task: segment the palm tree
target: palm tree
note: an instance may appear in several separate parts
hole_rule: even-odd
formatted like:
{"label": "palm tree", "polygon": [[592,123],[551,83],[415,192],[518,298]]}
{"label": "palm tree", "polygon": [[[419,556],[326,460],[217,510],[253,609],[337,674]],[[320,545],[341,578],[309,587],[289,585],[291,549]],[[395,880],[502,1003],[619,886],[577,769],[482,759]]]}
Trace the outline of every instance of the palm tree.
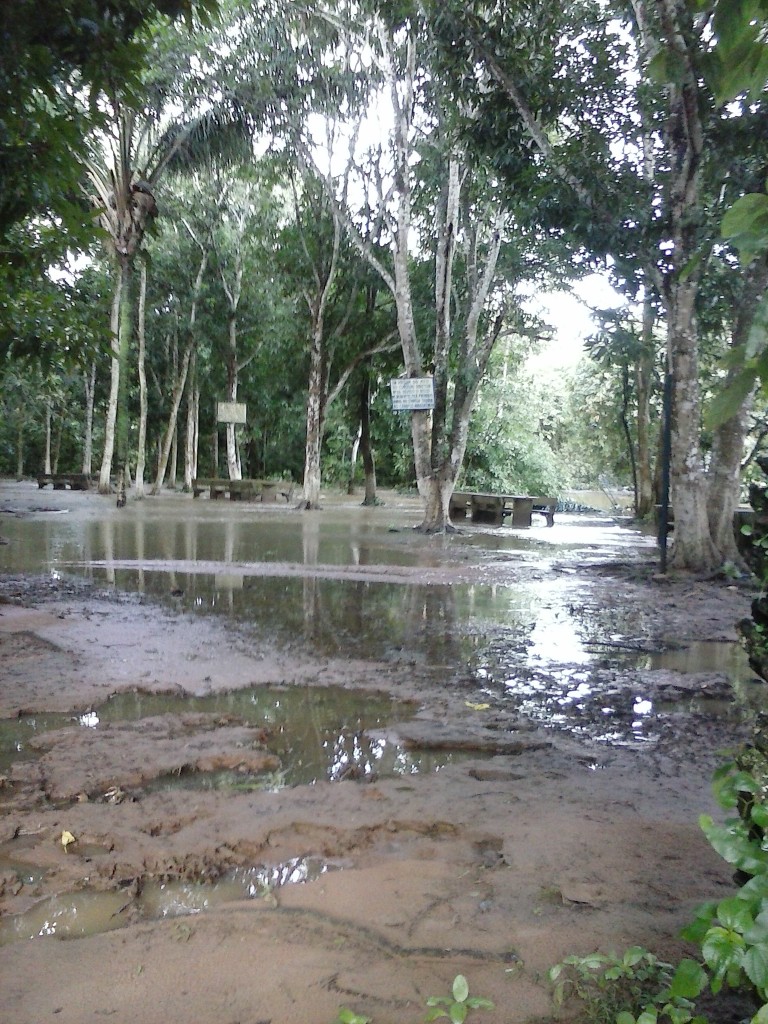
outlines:
{"label": "palm tree", "polygon": [[198,97],[186,112],[170,111],[170,89],[154,104],[139,110],[120,97],[113,98],[100,135],[93,137],[86,168],[88,194],[104,233],[104,241],[115,269],[111,321],[112,344],[111,385],[105,432],[105,444],[99,480],[99,493],[109,493],[113,457],[116,451],[117,507],[125,506],[129,424],[127,408],[127,363],[134,322],[133,282],[136,259],[152,221],[160,212],[155,194],[160,179],[167,173],[214,161],[233,162],[251,159],[251,123],[239,104],[225,97],[201,111]]}

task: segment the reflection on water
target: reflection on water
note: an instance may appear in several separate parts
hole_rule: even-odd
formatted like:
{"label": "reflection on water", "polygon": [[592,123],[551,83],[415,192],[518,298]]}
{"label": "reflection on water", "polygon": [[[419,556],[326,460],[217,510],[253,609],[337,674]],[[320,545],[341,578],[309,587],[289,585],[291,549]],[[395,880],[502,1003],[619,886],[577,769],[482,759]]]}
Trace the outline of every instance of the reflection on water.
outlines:
{"label": "reflection on water", "polygon": [[16,759],[35,756],[28,742],[35,734],[76,724],[89,729],[166,714],[202,713],[231,718],[264,729],[266,748],[280,758],[280,772],[249,776],[239,772],[193,772],[160,777],[149,785],[150,790],[184,787],[217,789],[232,792],[252,790],[275,791],[287,786],[325,781],[358,780],[433,772],[461,757],[448,751],[434,752],[407,750],[394,740],[373,738],[367,733],[384,730],[394,722],[410,718],[415,708],[386,696],[336,687],[321,688],[295,687],[280,689],[263,687],[197,697],[162,693],[122,692],[100,705],[77,714],[53,713],[0,720],[0,770],[7,770]]}
{"label": "reflection on water", "polygon": [[[644,742],[653,735],[659,711],[648,693],[614,694],[604,668],[724,672],[736,683],[736,661],[747,664],[735,646],[692,647],[689,654],[649,654],[642,644],[649,633],[637,612],[590,601],[590,588],[574,566],[586,560],[594,564],[617,558],[647,562],[655,557],[653,537],[606,518],[558,515],[553,529],[536,523],[529,531],[470,527],[450,537],[422,537],[409,529],[421,519],[418,506],[364,509],[351,502],[316,514],[178,495],[132,503],[122,512],[95,495],[67,495],[65,500],[80,503],[77,515],[40,515],[2,522],[10,544],[0,549],[3,568],[82,576],[204,615],[222,615],[271,643],[304,647],[317,656],[353,656],[413,665],[423,678],[470,673],[482,684],[494,685],[527,716],[610,742]],[[360,739],[364,731],[337,725],[329,726],[320,745],[324,758],[295,758],[288,774],[298,780],[341,777],[350,765],[362,773],[411,771],[406,753]],[[35,722],[0,732],[0,750],[7,759],[24,746],[25,729],[47,728],[48,716],[35,716]],[[519,577],[507,585],[482,572],[484,566],[508,568]],[[481,567],[472,581],[459,571],[467,564]],[[443,568],[455,570],[454,583],[436,574]],[[353,576],[339,577],[337,567],[353,567]],[[231,779],[210,778],[209,785],[228,785]],[[300,742],[288,737],[285,748],[299,748]]]}
{"label": "reflection on water", "polygon": [[[41,900],[26,912],[0,919],[0,944],[40,937],[78,938],[114,930],[136,920],[154,920],[198,914],[233,901],[263,898],[281,887],[311,881],[331,870],[338,870],[339,865],[316,857],[300,857],[280,864],[233,869],[214,882],[146,882],[136,897],[125,891],[97,892],[87,891],[57,895]],[[7,863],[0,854],[0,868]]]}
{"label": "reflection on water", "polygon": [[[424,538],[409,529],[421,519],[416,507],[363,509],[355,505],[305,515],[286,508],[270,510],[246,503],[196,501],[187,495],[165,495],[161,502],[133,502],[119,512],[109,499],[77,494],[65,498],[78,503],[77,515],[41,515],[3,521],[3,531],[11,543],[0,550],[3,571],[45,571],[55,576],[79,574],[94,582],[145,595],[203,614],[224,614],[279,643],[303,643],[320,655],[354,654],[384,660],[407,660],[426,668],[463,664],[479,644],[499,628],[531,632],[533,648],[544,656],[555,640],[559,647],[567,642],[580,658],[577,629],[567,608],[567,579],[560,587],[551,578],[508,586],[480,583],[430,581],[427,574],[476,562],[539,568],[552,558],[613,557],[646,550],[649,538],[605,520],[560,516],[552,530],[537,524],[529,530],[467,528],[461,535]],[[359,578],[333,578],[332,569],[339,566],[357,568]]]}
{"label": "reflection on water", "polygon": [[[610,657],[604,655],[571,659],[571,663],[539,665],[520,656],[518,651],[495,646],[493,662],[479,664],[476,675],[489,694],[503,694],[504,703],[544,726],[563,730],[594,742],[626,746],[639,746],[658,740],[661,727],[669,714],[683,709],[712,715],[723,714],[750,715],[768,704],[765,684],[751,671],[745,650],[738,643],[694,642],[687,647],[663,652],[647,653],[630,649],[633,645],[617,641]],[[716,698],[708,696],[697,686],[686,692],[683,683],[674,702],[656,694],[652,673],[663,671],[673,674],[664,678],[674,691],[674,674],[720,677],[729,685],[715,688]],[[627,683],[627,670],[639,669],[635,684]]]}

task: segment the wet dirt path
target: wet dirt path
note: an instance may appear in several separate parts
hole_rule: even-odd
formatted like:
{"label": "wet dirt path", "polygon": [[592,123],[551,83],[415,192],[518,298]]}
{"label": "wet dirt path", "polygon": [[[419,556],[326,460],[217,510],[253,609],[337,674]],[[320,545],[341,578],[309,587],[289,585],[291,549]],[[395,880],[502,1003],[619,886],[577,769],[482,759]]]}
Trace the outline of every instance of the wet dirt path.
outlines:
{"label": "wet dirt path", "polygon": [[[382,1023],[422,1020],[427,996],[447,994],[454,974],[465,973],[473,990],[498,1006],[477,1019],[514,1024],[540,1019],[552,1011],[544,972],[564,954],[643,943],[668,956],[679,950],[677,931],[698,901],[727,891],[730,876],[697,829],[698,813],[713,810],[707,784],[723,748],[747,732],[732,700],[755,701],[753,684],[735,681],[713,652],[733,649],[736,621],[748,613],[750,592],[717,582],[654,581],[647,539],[610,523],[558,522],[551,531],[466,530],[463,536],[430,545],[411,533],[419,508],[403,498],[371,514],[342,498],[309,521],[288,509],[233,508],[174,494],[115,513],[105,499],[0,483],[0,598],[1,714],[13,740],[14,718],[40,716],[0,788],[0,925],[37,908],[53,936],[0,944],[0,1017],[9,1024],[116,1020],[326,1024],[345,1005]],[[205,700],[232,690],[313,695],[318,686],[389,701],[381,721],[331,729],[310,706],[302,736],[284,736],[276,716],[258,726],[238,708],[185,707],[184,694]],[[94,933],[68,942],[57,938],[52,897],[95,894],[79,911]],[[307,748],[331,750],[312,782],[286,786],[273,762]],[[691,642],[710,644],[693,673],[658,665],[653,652]],[[147,713],[93,722],[115,693],[148,700]],[[149,785],[169,770],[178,777],[219,772],[217,786]],[[224,887],[247,872],[260,880],[249,889]],[[595,731],[600,706],[610,707],[610,730]],[[148,698],[159,692],[182,702],[158,709]],[[306,861],[320,866],[308,876],[290,872]],[[42,727],[45,712],[73,717]]]}

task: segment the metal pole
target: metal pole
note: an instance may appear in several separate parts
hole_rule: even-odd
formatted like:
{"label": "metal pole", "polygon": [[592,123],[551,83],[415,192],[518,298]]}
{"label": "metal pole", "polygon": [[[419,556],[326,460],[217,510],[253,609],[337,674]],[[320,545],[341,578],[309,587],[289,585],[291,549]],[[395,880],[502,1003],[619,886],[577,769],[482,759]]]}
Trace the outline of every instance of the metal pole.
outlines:
{"label": "metal pole", "polygon": [[661,492],[661,503],[658,530],[658,542],[660,549],[660,573],[665,574],[667,570],[667,545],[669,528],[670,494],[671,429],[672,411],[672,376],[667,358],[665,369],[663,400],[662,468]]}

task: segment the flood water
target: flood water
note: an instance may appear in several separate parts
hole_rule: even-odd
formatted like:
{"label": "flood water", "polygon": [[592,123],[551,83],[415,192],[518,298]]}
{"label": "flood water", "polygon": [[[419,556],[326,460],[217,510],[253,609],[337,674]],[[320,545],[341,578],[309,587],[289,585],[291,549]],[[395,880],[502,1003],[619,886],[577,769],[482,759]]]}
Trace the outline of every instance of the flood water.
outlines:
{"label": "flood water", "polygon": [[[408,664],[420,672],[472,676],[496,695],[542,724],[581,730],[604,741],[638,742],[653,738],[656,712],[641,691],[612,702],[603,700],[604,680],[595,670],[607,667],[671,668],[675,671],[720,671],[751,679],[743,652],[733,644],[664,653],[649,649],[640,623],[622,609],[591,605],[588,584],[576,575],[577,564],[635,560],[646,565],[657,558],[653,535],[605,515],[558,514],[550,530],[538,516],[529,530],[471,526],[447,537],[423,537],[411,529],[422,519],[418,501],[392,496],[385,505],[365,510],[353,498],[332,500],[319,512],[301,513],[291,508],[169,494],[115,508],[113,499],[90,493],[40,491],[33,513],[0,517],[0,529],[9,542],[0,548],[1,571],[43,573],[54,579],[79,578],[201,615],[221,616],[274,644],[301,648],[318,657],[345,656]],[[483,579],[483,566],[509,569],[509,584]],[[575,714],[592,701],[602,706],[594,724]]]}
{"label": "flood water", "polygon": [[[197,615],[226,617],[236,629],[319,657],[366,658],[408,666],[428,681],[432,673],[473,682],[487,695],[489,706],[511,709],[541,724],[601,743],[640,746],[653,743],[668,709],[641,686],[617,687],[616,676],[624,672],[723,673],[745,706],[761,699],[743,652],[737,645],[701,642],[665,652],[651,648],[642,622],[625,610],[591,602],[589,584],[576,566],[622,560],[648,564],[657,558],[653,536],[604,515],[557,515],[553,529],[535,520],[530,530],[470,526],[448,537],[425,537],[412,532],[422,517],[417,501],[394,498],[376,509],[362,509],[354,499],[332,501],[320,512],[300,513],[291,509],[170,494],[115,509],[114,500],[93,494],[39,492],[32,511],[17,515],[0,486],[0,572],[42,574],[54,583],[80,580]],[[156,715],[192,711],[233,715],[251,725],[268,725],[268,745],[284,766],[276,777],[249,778],[231,773],[176,775],[153,782],[150,788],[193,786],[227,790],[267,788],[342,779],[350,767],[366,777],[436,771],[460,754],[406,750],[395,741],[372,738],[413,711],[393,700],[334,687],[285,689],[266,687],[204,697],[129,692],[118,694],[103,704],[66,714],[47,713],[0,721],[0,774],[18,759],[32,757],[28,740],[39,732],[75,724],[85,729]],[[74,937],[118,927],[130,920],[189,915],[230,900],[264,898],[281,885],[298,884],[344,866],[306,858],[286,863],[238,869],[217,880],[147,884],[137,896],[125,892],[60,894],[2,922],[0,943],[39,936]],[[0,870],[12,870],[33,884],[35,877],[15,843],[13,851],[0,849]]]}

